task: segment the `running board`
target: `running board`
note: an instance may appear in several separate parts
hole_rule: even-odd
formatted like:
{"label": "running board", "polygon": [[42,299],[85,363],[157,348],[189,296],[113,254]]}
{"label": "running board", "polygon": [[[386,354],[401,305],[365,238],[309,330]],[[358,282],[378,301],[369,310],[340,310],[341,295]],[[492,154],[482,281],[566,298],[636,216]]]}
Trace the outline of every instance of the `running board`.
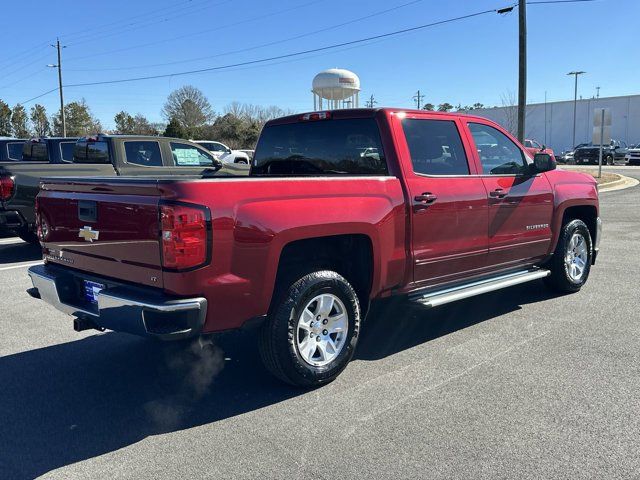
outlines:
{"label": "running board", "polygon": [[434,307],[482,294],[513,286],[546,277],[552,273],[548,270],[542,269],[531,269],[507,274],[453,287],[433,291],[419,295],[412,296],[412,300],[428,307]]}

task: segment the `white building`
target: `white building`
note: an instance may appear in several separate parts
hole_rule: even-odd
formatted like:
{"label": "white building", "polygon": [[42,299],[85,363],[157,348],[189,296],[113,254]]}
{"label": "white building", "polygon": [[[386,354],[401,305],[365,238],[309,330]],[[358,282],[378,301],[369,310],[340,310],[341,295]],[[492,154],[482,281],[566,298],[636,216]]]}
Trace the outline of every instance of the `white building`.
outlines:
{"label": "white building", "polygon": [[[576,144],[590,142],[592,137],[593,125],[593,113],[595,108],[610,108],[612,117],[611,135],[613,139],[622,140],[630,144],[640,143],[640,95],[585,99],[577,101],[576,118]],[[527,105],[525,138],[534,139],[558,152],[570,149],[572,146],[574,101],[566,101]],[[517,107],[495,107],[475,110],[471,113],[488,118],[500,124],[514,133],[517,129]]]}

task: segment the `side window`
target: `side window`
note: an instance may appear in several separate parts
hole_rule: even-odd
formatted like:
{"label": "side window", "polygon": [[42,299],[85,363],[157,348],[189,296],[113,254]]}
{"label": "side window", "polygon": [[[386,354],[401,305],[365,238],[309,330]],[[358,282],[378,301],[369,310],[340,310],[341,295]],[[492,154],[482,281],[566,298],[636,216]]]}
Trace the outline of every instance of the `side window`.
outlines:
{"label": "side window", "polygon": [[469,123],[468,125],[474,139],[477,150],[478,151],[484,174],[500,175],[525,174],[528,170],[528,165],[522,151],[516,144],[500,131],[495,128],[488,125],[477,123]]}
{"label": "side window", "polygon": [[468,162],[458,129],[453,121],[418,119],[404,119],[402,123],[407,143],[410,151],[414,172],[419,174],[434,175],[469,175],[469,169]]}
{"label": "side window", "polygon": [[176,166],[213,166],[215,162],[214,157],[192,145],[172,142],[170,144],[174,162]]}
{"label": "side window", "polygon": [[107,164],[111,162],[107,142],[99,141],[88,141],[80,140],[74,145],[72,162],[77,163],[102,164]]}
{"label": "side window", "polygon": [[22,160],[27,161],[49,161],[47,144],[44,142],[25,142],[23,147]]}
{"label": "side window", "polygon": [[127,163],[145,166],[163,166],[162,158],[159,143],[155,141],[124,141],[125,155]]}
{"label": "side window", "polygon": [[22,154],[23,150],[24,142],[11,142],[7,144],[7,148],[8,158],[12,160],[22,160]]}
{"label": "side window", "polygon": [[60,147],[61,157],[63,161],[68,162],[72,162],[73,160],[74,150],[75,146],[75,142],[61,142]]}

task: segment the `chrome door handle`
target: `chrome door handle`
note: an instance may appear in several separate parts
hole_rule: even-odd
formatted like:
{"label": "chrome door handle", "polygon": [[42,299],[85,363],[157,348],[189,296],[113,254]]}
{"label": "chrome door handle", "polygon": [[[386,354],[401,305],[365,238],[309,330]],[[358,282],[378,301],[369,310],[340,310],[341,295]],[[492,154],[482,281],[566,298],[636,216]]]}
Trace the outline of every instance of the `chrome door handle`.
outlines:
{"label": "chrome door handle", "polygon": [[415,196],[414,199],[415,202],[422,205],[428,205],[433,203],[437,200],[437,196],[429,192],[425,192],[425,193]]}
{"label": "chrome door handle", "polygon": [[504,189],[498,188],[488,194],[490,195],[489,196],[493,198],[504,198],[507,194],[508,193],[503,190]]}

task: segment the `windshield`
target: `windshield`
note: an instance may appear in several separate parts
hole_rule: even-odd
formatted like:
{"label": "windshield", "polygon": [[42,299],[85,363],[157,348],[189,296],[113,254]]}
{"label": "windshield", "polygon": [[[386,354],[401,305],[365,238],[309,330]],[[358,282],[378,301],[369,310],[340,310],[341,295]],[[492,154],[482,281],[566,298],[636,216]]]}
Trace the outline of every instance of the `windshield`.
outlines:
{"label": "windshield", "polygon": [[269,126],[264,129],[256,149],[251,171],[251,175],[387,175],[387,169],[377,124],[373,118],[313,121]]}

